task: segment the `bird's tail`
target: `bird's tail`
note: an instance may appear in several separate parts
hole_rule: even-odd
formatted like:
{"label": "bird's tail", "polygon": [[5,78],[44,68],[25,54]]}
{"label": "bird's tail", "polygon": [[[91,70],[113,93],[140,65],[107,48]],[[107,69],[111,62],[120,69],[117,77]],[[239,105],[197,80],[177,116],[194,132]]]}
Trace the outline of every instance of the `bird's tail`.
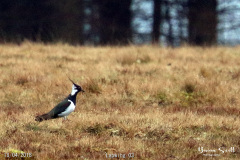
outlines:
{"label": "bird's tail", "polygon": [[36,116],[35,121],[42,122],[43,120],[47,120],[51,119],[51,116],[48,114],[42,114],[44,115]]}

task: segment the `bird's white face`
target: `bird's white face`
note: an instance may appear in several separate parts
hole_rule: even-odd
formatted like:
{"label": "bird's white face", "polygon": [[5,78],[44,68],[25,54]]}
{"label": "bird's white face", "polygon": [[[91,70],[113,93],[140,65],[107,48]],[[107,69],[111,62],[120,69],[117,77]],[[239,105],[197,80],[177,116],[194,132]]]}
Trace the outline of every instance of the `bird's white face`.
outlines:
{"label": "bird's white face", "polygon": [[73,96],[74,95],[78,92],[78,89],[77,88],[73,83],[71,95]]}

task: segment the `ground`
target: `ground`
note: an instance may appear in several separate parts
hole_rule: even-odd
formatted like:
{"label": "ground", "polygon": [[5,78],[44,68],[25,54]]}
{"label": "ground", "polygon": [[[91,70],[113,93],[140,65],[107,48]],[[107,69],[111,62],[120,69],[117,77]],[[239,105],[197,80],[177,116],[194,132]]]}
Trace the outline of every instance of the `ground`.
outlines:
{"label": "ground", "polygon": [[[29,157],[28,159],[83,159],[87,160],[98,159],[133,159],[147,159],[151,160],[170,159],[206,159],[213,157],[220,159],[240,159],[240,101],[239,97],[240,89],[240,47],[215,47],[205,48],[184,46],[179,48],[164,48],[153,46],[102,47],[82,46],[72,46],[65,44],[45,44],[26,42],[20,45],[10,44],[0,44],[0,153],[0,160],[8,154]],[[75,111],[69,115],[66,122],[62,118],[40,122],[35,122],[35,116],[48,112],[59,102],[71,92],[71,83],[68,79],[69,77],[86,91],[78,95]]]}

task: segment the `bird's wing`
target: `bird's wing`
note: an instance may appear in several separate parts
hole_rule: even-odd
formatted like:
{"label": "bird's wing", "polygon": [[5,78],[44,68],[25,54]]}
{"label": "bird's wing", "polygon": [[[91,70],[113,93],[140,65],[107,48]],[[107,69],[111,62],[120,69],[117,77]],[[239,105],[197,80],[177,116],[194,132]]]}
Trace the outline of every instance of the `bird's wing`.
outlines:
{"label": "bird's wing", "polygon": [[67,100],[69,99],[65,99],[61,102],[51,110],[48,114],[55,118],[56,118],[59,116],[57,115],[63,112],[70,106],[71,102],[69,101]]}

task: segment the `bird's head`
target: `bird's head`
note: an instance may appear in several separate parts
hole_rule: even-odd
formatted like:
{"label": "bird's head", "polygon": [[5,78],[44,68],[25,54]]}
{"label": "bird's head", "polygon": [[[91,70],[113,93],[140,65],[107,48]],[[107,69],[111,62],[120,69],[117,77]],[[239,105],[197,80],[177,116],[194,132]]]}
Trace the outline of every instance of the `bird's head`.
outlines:
{"label": "bird's head", "polygon": [[85,92],[82,88],[82,87],[73,82],[69,77],[69,80],[73,83],[71,95],[74,95],[80,92]]}

